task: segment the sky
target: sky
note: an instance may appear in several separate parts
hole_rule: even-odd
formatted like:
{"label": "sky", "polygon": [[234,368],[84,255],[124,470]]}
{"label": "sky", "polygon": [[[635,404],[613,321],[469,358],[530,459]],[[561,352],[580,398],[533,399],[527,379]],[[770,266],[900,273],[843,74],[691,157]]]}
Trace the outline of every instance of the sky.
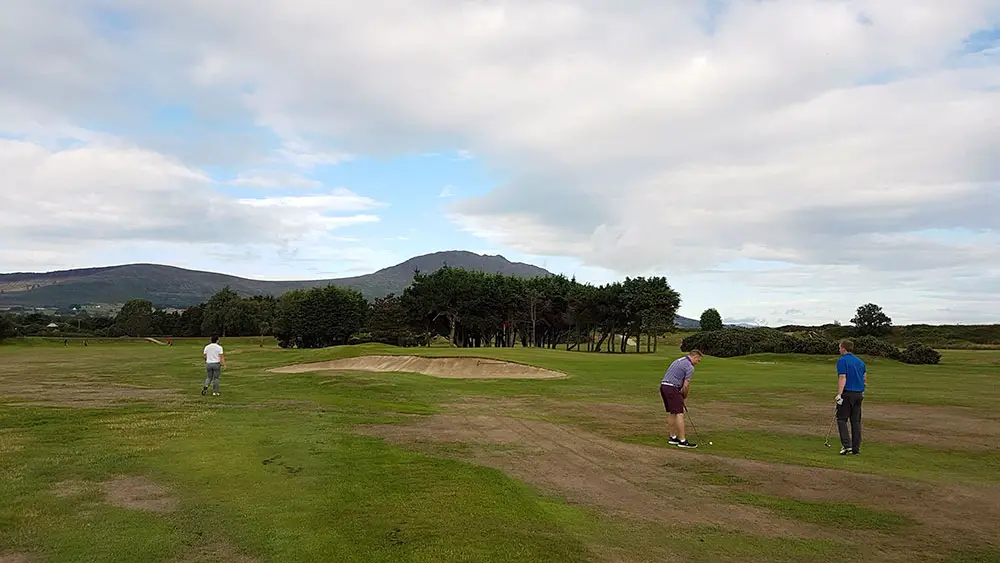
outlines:
{"label": "sky", "polygon": [[728,321],[766,324],[849,322],[859,304],[877,302],[896,323],[1000,323],[1000,0],[584,0],[406,1],[234,0],[15,0],[4,3],[0,36],[0,272],[39,271],[140,262],[162,263],[262,279],[329,278],[367,273],[427,252],[456,249],[506,256],[597,284],[636,275],[664,275],[682,297],[680,314],[695,318],[712,306]]}

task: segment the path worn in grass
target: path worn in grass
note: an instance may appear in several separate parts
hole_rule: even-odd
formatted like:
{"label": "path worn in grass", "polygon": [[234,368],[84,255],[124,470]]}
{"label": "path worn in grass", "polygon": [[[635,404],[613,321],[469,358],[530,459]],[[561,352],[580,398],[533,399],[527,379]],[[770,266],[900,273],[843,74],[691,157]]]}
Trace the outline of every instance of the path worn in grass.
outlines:
{"label": "path worn in grass", "polygon": [[[857,506],[844,512],[848,516],[866,509],[885,516],[885,521],[913,523],[883,534],[875,518],[874,530],[852,530],[850,544],[869,550],[869,556],[886,561],[915,561],[930,548],[946,551],[956,536],[977,542],[996,541],[1000,527],[1000,486],[930,484],[845,471],[713,456],[706,447],[696,451],[622,443],[569,425],[531,419],[554,413],[526,407],[526,403],[481,400],[452,405],[447,414],[424,417],[405,425],[366,426],[359,431],[383,437],[392,443],[493,467],[578,503],[618,516],[662,522],[717,526],[759,535],[844,541],[837,521],[817,524],[793,520],[769,510],[735,502],[734,492],[749,492],[814,503],[847,503]],[[599,405],[592,412],[608,414],[608,405]],[[575,404],[574,409],[587,409],[587,405]]]}

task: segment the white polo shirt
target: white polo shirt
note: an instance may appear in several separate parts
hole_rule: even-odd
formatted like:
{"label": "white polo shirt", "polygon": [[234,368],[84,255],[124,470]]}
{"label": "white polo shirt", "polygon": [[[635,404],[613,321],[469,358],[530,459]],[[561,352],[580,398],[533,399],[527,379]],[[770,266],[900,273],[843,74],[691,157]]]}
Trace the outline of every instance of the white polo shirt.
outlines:
{"label": "white polo shirt", "polygon": [[221,362],[221,356],[223,353],[223,347],[216,343],[209,343],[204,349],[204,353],[206,357],[206,363],[208,364]]}

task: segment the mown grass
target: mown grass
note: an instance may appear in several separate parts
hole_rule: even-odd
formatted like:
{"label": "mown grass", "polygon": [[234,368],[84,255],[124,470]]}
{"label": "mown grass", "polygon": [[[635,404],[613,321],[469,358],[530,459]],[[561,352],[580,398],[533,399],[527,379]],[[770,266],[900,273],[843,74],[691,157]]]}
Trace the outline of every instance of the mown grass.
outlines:
{"label": "mown grass", "polygon": [[798,500],[754,493],[738,493],[733,495],[735,502],[765,508],[781,515],[800,521],[849,529],[876,530],[892,532],[912,523],[912,520],[902,515],[878,511],[851,503],[844,503]]}
{"label": "mown grass", "polygon": [[[832,448],[825,448],[822,435],[810,436],[757,431],[713,430],[698,434],[699,450],[722,456],[746,458],[816,467],[838,469],[889,476],[936,481],[1000,483],[1000,450],[983,451],[944,450],[915,445],[889,445],[868,441],[863,444],[861,456],[838,456],[839,442],[835,432],[831,439]],[[667,444],[662,434],[639,434],[621,437],[623,441],[666,448],[671,446]]]}
{"label": "mown grass", "polygon": [[[654,390],[666,366],[679,352],[661,343],[660,353],[617,355],[530,349],[398,349],[372,345],[305,351],[261,347],[256,339],[225,340],[229,366],[221,377],[222,398],[201,397],[203,341],[177,340],[174,346],[93,341],[88,345],[41,341],[0,347],[0,403],[41,398],[12,395],[15,384],[39,380],[68,384],[81,381],[177,390],[180,399],[168,405],[152,400],[101,409],[4,405],[0,415],[0,553],[31,553],[46,561],[180,561],[220,543],[262,561],[587,561],[612,552],[626,560],[753,561],[828,561],[840,559],[846,546],[836,542],[750,535],[737,530],[640,523],[614,518],[561,501],[492,469],[418,453],[357,434],[355,425],[397,423],[443,410],[441,405],[465,397],[532,397],[638,405],[660,401]],[[714,445],[697,452],[952,483],[998,481],[1000,454],[865,442],[862,456],[845,459],[823,445],[824,420],[813,435],[781,434],[723,428],[698,428]],[[727,401],[763,409],[795,411],[803,402],[829,402],[835,389],[834,358],[761,356],[726,360],[708,357],[698,368],[691,402]],[[921,367],[873,360],[868,401],[961,406],[988,420],[1000,395],[995,368],[1000,352],[946,351],[941,365]],[[326,373],[275,375],[266,369],[367,353],[416,353],[435,356],[470,355],[510,359],[568,372],[569,379],[492,381],[439,379],[416,374]],[[846,530],[857,528],[895,534],[910,526],[897,515],[843,506],[743,493],[732,502],[753,504],[789,518]],[[114,507],[106,502],[97,485],[117,475],[141,475],[167,488],[180,502],[176,513],[159,514]],[[707,486],[738,487],[748,484],[739,477],[704,472],[699,477]],[[91,484],[79,496],[59,497],[52,491],[67,479]],[[625,440],[663,446],[662,426]],[[988,557],[991,551],[972,547],[955,557]]]}

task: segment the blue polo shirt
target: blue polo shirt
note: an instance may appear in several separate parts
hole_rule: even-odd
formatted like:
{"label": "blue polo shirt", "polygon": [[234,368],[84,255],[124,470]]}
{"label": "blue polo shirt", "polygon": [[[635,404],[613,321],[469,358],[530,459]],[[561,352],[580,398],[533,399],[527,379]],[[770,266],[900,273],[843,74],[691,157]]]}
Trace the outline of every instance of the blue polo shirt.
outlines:
{"label": "blue polo shirt", "polygon": [[845,353],[838,359],[837,366],[837,371],[838,375],[846,375],[846,381],[844,391],[865,392],[864,375],[866,372],[866,364],[859,358],[851,353]]}

